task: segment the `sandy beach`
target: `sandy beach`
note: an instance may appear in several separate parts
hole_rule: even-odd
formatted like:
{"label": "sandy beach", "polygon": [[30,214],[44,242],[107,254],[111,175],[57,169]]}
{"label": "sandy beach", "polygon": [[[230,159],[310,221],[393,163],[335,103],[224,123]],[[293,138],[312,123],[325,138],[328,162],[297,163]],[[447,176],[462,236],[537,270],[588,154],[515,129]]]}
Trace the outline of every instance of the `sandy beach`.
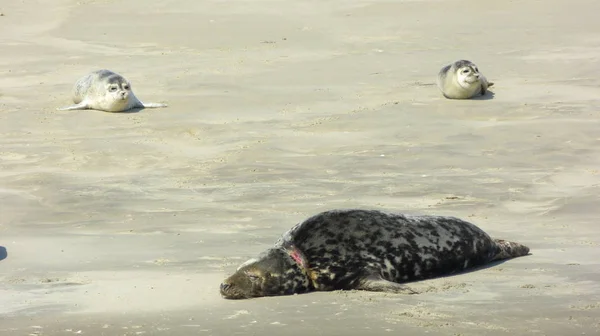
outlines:
{"label": "sandy beach", "polygon": [[[0,335],[434,335],[465,336],[496,335],[600,335],[600,4],[597,0],[431,1],[259,1],[26,0],[0,2],[0,169]],[[356,207],[409,213],[456,216],[471,221],[496,238],[516,241],[531,247],[531,255],[472,272],[410,284],[424,292],[415,296],[352,291],[320,293],[236,301],[222,299],[218,284],[242,262],[268,248],[291,226],[323,210]],[[140,100],[167,103],[167,108],[125,113],[55,110],[71,104],[71,87],[80,76],[103,67],[126,76]],[[475,100],[445,100],[434,84],[438,69],[458,59],[471,59],[494,84],[491,95]]]}

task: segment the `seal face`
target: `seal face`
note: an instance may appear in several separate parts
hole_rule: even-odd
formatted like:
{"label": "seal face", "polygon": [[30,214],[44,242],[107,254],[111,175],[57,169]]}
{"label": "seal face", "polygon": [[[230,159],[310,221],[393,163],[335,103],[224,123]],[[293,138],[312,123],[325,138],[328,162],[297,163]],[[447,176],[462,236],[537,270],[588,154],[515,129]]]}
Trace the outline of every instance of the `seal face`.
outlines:
{"label": "seal face", "polygon": [[400,283],[450,274],[493,261],[527,255],[530,249],[520,244],[490,238],[486,233],[473,224],[454,217],[436,216],[415,216],[387,213],[375,210],[350,209],[346,210],[333,210],[320,213],[294,226],[279,239],[272,248],[241,265],[234,274],[223,281],[219,290],[223,297],[229,299],[241,299],[257,297],[296,294],[314,291],[348,290],[352,289],[411,294],[416,292]]}
{"label": "seal face", "polygon": [[131,88],[131,83],[120,75],[109,70],[104,69],[89,73],[78,80],[73,89],[73,101],[76,105],[56,109],[59,110],[68,110],[91,109],[99,110],[109,112],[121,112],[129,110],[133,108],[151,108],[166,107],[167,105],[159,103],[142,103],[134,94]]}
{"label": "seal face", "polygon": [[469,99],[486,93],[488,88],[492,86],[495,83],[488,82],[486,78],[480,73],[478,68],[473,62],[466,60],[460,60],[442,68],[438,74],[437,85],[445,97],[451,99]]}
{"label": "seal face", "polygon": [[252,259],[240,266],[236,271],[228,280],[221,284],[221,291],[227,298],[234,299],[241,299],[255,297],[283,295],[291,295],[297,293],[303,293],[314,289],[303,268],[291,257],[285,249],[279,248],[266,250],[256,259]]}

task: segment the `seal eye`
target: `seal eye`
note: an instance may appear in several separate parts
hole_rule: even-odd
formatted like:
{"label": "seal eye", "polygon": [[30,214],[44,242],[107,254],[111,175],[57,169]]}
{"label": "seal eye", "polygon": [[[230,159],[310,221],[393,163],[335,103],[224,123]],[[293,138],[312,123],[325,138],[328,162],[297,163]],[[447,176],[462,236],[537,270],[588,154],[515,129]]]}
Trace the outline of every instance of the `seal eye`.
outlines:
{"label": "seal eye", "polygon": [[246,273],[246,276],[253,282],[257,281],[259,278],[259,276],[253,273]]}
{"label": "seal eye", "polygon": [[467,69],[465,69],[461,72],[465,74],[469,72],[471,70]]}
{"label": "seal eye", "polygon": [[129,90],[130,86],[129,88],[129,85],[124,85],[123,88],[125,90]]}
{"label": "seal eye", "polygon": [[110,92],[115,92],[117,89],[117,87],[113,86],[112,85],[109,89]]}

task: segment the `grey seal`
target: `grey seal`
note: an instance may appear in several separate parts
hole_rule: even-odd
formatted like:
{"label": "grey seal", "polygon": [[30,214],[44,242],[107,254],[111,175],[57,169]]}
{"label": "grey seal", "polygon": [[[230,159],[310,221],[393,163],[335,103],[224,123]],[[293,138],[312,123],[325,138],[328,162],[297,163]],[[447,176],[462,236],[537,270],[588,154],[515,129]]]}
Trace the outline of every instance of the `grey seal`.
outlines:
{"label": "grey seal", "polygon": [[92,72],[80,78],[75,84],[73,90],[73,101],[76,105],[56,109],[59,110],[76,110],[91,109],[109,112],[123,112],[135,108],[155,108],[166,107],[166,104],[158,103],[142,103],[135,95],[132,90],[130,82],[122,76],[110,70],[103,69]]}
{"label": "grey seal", "polygon": [[495,84],[491,82],[488,82],[485,76],[479,72],[478,68],[473,62],[466,60],[459,60],[442,68],[439,72],[437,78],[437,85],[445,97],[451,99],[469,99],[481,95],[485,95],[489,87]]}
{"label": "grey seal", "polygon": [[414,294],[413,290],[401,283],[447,275],[471,268],[484,265],[492,261],[518,257],[529,254],[529,248],[520,244],[491,238],[482,230],[473,224],[454,217],[425,215],[421,216],[389,213],[376,210],[349,209],[325,211],[309,218],[293,227],[279,238],[273,247],[239,266],[236,272],[223,281],[220,287],[220,294],[227,299],[245,299],[258,297],[299,294],[313,291],[358,290]]}

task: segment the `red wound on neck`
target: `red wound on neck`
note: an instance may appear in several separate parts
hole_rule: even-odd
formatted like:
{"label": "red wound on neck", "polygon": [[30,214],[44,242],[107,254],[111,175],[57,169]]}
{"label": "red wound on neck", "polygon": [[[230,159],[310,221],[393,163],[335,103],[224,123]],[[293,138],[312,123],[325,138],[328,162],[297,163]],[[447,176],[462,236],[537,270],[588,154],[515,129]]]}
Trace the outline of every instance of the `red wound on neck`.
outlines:
{"label": "red wound on neck", "polygon": [[290,255],[299,266],[303,268],[307,268],[308,266],[302,252],[295,247],[296,246],[291,246],[288,250],[289,255]]}
{"label": "red wound on neck", "polygon": [[303,266],[303,261],[302,257],[298,252],[297,250],[293,250],[290,254],[290,255],[299,265]]}

